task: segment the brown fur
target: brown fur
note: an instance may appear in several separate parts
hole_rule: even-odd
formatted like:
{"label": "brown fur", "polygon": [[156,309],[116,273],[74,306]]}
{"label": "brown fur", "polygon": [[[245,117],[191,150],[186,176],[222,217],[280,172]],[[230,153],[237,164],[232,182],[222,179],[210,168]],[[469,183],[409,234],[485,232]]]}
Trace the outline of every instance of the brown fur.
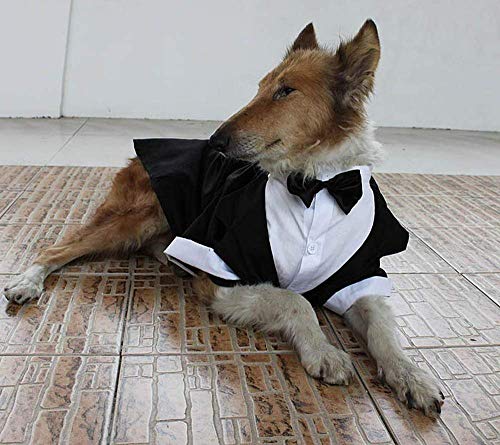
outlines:
{"label": "brown fur", "polygon": [[[300,33],[280,64],[260,81],[258,92],[249,104],[226,121],[217,132],[230,134],[230,142],[225,151],[234,156],[257,161],[268,171],[278,168],[285,171],[301,170],[307,174],[307,163],[317,156],[325,157],[348,137],[363,129],[365,124],[365,101],[373,89],[375,72],[380,56],[380,45],[377,30],[373,21],[367,20],[353,40],[341,43],[335,53],[317,45],[314,29],[311,23]],[[276,97],[286,87],[294,90],[284,97]]]}
{"label": "brown fur", "polygon": [[124,253],[128,253],[137,250],[158,239],[165,238],[168,232],[168,225],[155,194],[152,189],[149,178],[139,160],[135,159],[130,161],[129,165],[118,173],[114,179],[112,188],[102,205],[98,208],[92,219],[87,225],[75,232],[71,232],[62,242],[43,251],[39,256],[35,263],[59,266],[83,256]]}

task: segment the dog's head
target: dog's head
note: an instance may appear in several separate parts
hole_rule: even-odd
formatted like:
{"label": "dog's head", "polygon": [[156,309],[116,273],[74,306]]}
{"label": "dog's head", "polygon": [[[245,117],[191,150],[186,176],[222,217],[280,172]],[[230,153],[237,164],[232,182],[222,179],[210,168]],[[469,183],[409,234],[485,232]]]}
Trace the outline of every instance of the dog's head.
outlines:
{"label": "dog's head", "polygon": [[312,23],[307,25],[298,36],[279,65],[260,81],[257,94],[247,105],[223,123],[210,140],[211,146],[231,156],[259,162],[264,169],[286,171],[301,170],[309,173],[309,164],[329,158],[344,140],[365,127],[365,103],[373,88],[375,71],[380,57],[380,45],[376,25],[368,19],[353,39],[340,43],[335,52],[318,46]]}

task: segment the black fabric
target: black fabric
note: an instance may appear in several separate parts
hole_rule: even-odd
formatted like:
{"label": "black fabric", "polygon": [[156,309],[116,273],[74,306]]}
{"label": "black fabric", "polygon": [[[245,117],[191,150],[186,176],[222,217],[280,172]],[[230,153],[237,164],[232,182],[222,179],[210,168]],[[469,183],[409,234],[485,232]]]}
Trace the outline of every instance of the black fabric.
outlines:
{"label": "black fabric", "polygon": [[325,187],[333,198],[334,197],[337,203],[344,213],[348,214],[362,196],[362,184],[360,170],[352,170],[337,175],[326,181],[322,181],[312,178],[305,178],[301,173],[290,174],[287,179],[287,187],[289,192],[300,197],[306,207],[309,208],[316,194]]}
{"label": "black fabric", "polygon": [[[219,257],[241,278],[236,282],[211,276],[213,282],[224,287],[237,284],[253,285],[267,282],[279,287],[278,276],[275,267],[268,235],[265,205],[265,191],[268,175],[254,164],[229,158],[209,148],[207,140],[158,139],[134,140],[136,153],[150,176],[152,185],[174,234],[213,248]],[[375,215],[372,230],[362,246],[338,271],[314,289],[303,294],[313,304],[322,305],[335,293],[347,286],[373,276],[387,276],[380,266],[380,258],[405,250],[408,242],[408,233],[391,213],[373,177],[370,182],[375,198]],[[342,180],[353,193],[354,199],[359,200],[357,189],[353,184],[351,176]],[[344,203],[347,199],[334,197]]]}
{"label": "black fabric", "polygon": [[212,248],[241,279],[241,281],[227,281],[213,276],[213,281],[221,285],[272,283],[279,286],[267,230],[264,193],[268,175],[253,164],[227,157],[208,147],[208,141],[198,140],[163,139],[134,140],[135,150],[151,179],[152,185],[174,235],[183,237]]}
{"label": "black fabric", "polygon": [[404,251],[408,245],[409,234],[400,224],[388,208],[385,200],[375,180],[371,178],[370,185],[374,194],[375,208],[375,216],[371,232],[361,247],[356,252],[339,270],[317,287],[303,294],[311,303],[322,305],[335,293],[348,286],[373,276],[387,276],[384,270],[380,268],[380,258]]}

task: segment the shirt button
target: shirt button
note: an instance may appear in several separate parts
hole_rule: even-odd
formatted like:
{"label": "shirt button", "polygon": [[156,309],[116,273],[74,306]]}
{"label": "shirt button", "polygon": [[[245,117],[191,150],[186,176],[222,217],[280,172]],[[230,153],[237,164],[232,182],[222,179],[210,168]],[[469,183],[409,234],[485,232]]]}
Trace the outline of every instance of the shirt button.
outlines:
{"label": "shirt button", "polygon": [[307,250],[308,254],[312,255],[316,254],[318,247],[316,243],[312,243],[308,245]]}

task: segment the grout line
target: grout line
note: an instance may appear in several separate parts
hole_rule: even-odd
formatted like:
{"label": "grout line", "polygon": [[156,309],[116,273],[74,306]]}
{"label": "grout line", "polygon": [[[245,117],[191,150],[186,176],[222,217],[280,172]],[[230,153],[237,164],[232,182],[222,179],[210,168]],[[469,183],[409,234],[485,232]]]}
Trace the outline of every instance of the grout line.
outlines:
{"label": "grout line", "polygon": [[128,273],[128,289],[125,308],[123,318],[123,323],[121,329],[121,333],[119,349],[119,355],[116,376],[113,394],[113,399],[109,422],[108,443],[112,443],[113,436],[115,429],[116,412],[118,405],[118,392],[121,379],[121,373],[124,355],[123,354],[123,349],[128,316],[133,297],[132,291],[133,289],[133,281],[132,283],[133,273]]}
{"label": "grout line", "polygon": [[[353,368],[358,378],[361,383],[362,388],[364,388],[367,395],[371,401],[381,421],[394,443],[398,444],[400,443],[397,439],[397,437],[391,426],[389,422],[385,417],[382,410],[368,388],[367,384],[364,380],[360,370],[352,362]],[[339,336],[333,324],[330,320],[326,315],[323,308],[321,308],[322,313],[333,334],[340,345],[341,349],[345,352],[350,355],[351,351],[347,350],[341,341]],[[362,349],[372,360],[374,360],[368,352]]]}
{"label": "grout line", "polygon": [[440,254],[436,251],[434,247],[433,247],[416,233],[411,230],[410,228],[405,225],[404,227],[414,236],[419,240],[426,246],[441,259],[453,269],[456,273],[461,274],[456,267],[455,267]]}
{"label": "grout line", "polygon": [[59,150],[56,151],[47,161],[44,165],[43,164],[42,170],[47,167],[52,167],[48,164],[70,143],[76,135],[85,125],[88,122],[89,118],[86,118],[83,122],[64,143]]}
{"label": "grout line", "polygon": [[[0,357],[81,357],[116,357],[121,359],[127,357],[172,357],[176,356],[183,357],[206,356],[228,355],[233,356],[251,355],[272,356],[296,354],[296,351],[291,349],[287,350],[261,351],[228,351],[206,352],[199,351],[187,352],[177,352],[159,353],[155,352],[149,353],[89,353],[30,353],[0,352]],[[496,343],[494,344],[466,345],[446,346],[433,346],[414,348],[402,348],[405,352],[426,350],[424,351],[435,350],[451,350],[471,348],[476,349],[499,348],[500,344]],[[360,345],[360,347],[348,349],[341,343],[340,344],[343,350],[349,354],[361,351],[370,354],[367,350]],[[333,327],[329,321],[329,327],[333,329]],[[336,332],[333,331],[334,336],[337,337]]]}
{"label": "grout line", "polygon": [[465,273],[460,275],[473,286],[490,300],[495,306],[500,307],[500,304],[498,303],[484,291],[481,288],[468,278],[466,274]]}
{"label": "grout line", "polygon": [[[484,295],[492,302],[495,306],[500,307],[500,305],[495,301],[485,292],[481,289],[468,278],[465,274],[473,274],[476,272],[461,272],[441,255],[427,242],[416,233],[410,230],[411,233],[423,243],[448,265],[460,276],[463,278]],[[486,274],[493,273],[499,273],[494,271],[492,272],[489,271],[485,272],[484,271],[480,273],[484,273]]]}
{"label": "grout line", "polygon": [[3,225],[8,225],[4,223],[1,223],[1,219],[14,205],[22,196],[25,192],[27,190],[23,190],[21,191],[20,191],[18,196],[11,202],[5,207],[5,209],[0,212],[0,224]]}
{"label": "grout line", "polygon": [[63,117],[63,108],[65,95],[66,83],[67,72],[68,58],[70,43],[70,37],[72,21],[73,11],[73,0],[70,0],[68,15],[68,22],[66,34],[66,40],[64,57],[62,74],[61,81],[61,97],[59,109],[59,117]]}

